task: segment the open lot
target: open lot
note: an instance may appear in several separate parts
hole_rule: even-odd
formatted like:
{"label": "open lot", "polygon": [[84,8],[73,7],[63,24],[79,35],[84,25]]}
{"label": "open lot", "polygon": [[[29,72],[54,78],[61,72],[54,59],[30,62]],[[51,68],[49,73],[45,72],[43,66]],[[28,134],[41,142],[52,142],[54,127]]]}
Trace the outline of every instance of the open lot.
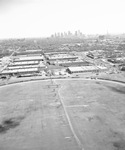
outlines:
{"label": "open lot", "polygon": [[49,81],[36,81],[24,83],[21,83],[0,87],[0,150],[80,150],[80,148],[72,130],[66,115],[64,108],[65,107],[67,113],[75,133],[80,142],[85,150],[124,150],[125,148],[125,87],[119,84],[98,81],[70,80],[53,80],[53,82]]}
{"label": "open lot", "polygon": [[55,81],[59,84],[61,84],[60,92],[60,96],[63,101],[65,105],[70,118],[74,129],[85,150],[124,150],[125,148],[125,93],[125,87],[124,87],[120,85],[103,82],[95,81],[89,81],[76,80],[72,81]]}
{"label": "open lot", "polygon": [[56,86],[50,86],[50,82],[44,81],[46,82],[37,82],[21,83],[14,85],[10,85],[0,88],[0,150],[42,150],[65,150],[63,149],[70,150],[79,150],[79,149],[70,129],[63,110],[58,101],[58,97],[56,94]]}

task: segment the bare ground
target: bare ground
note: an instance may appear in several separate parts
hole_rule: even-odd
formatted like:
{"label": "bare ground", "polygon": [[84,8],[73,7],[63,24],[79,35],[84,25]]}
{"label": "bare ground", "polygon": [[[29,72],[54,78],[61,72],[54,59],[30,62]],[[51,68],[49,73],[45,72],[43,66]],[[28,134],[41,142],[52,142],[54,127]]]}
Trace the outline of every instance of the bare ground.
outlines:
{"label": "bare ground", "polygon": [[56,94],[56,86],[50,86],[50,82],[32,82],[30,83],[24,83],[13,85],[9,85],[5,87],[0,88],[0,145],[0,150],[72,150],[80,150],[74,138],[69,126],[62,107],[60,103]]}
{"label": "bare ground", "polygon": [[75,131],[80,140],[83,145],[85,150],[125,150],[125,95],[125,87],[120,85],[103,82],[95,81],[84,81],[80,80],[74,81],[55,81],[61,84],[60,92],[60,96],[63,100]]}
{"label": "bare ground", "polygon": [[[54,80],[54,85],[49,81],[39,81],[26,83],[22,83],[4,86],[0,88],[0,150],[80,150],[81,148],[78,144],[65,113],[64,108],[65,107],[67,113],[74,131],[79,140],[83,146],[84,150],[125,150],[125,87],[119,84],[108,83],[99,81],[67,80]],[[64,104],[64,107],[61,102],[62,100]]]}

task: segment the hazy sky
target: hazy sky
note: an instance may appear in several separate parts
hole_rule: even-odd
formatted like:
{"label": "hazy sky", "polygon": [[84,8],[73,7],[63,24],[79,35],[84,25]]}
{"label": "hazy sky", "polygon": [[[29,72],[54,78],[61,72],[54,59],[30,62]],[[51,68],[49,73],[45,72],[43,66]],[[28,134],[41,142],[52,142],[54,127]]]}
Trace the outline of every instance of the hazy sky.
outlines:
{"label": "hazy sky", "polygon": [[0,38],[5,38],[36,37],[40,37],[49,36],[56,32],[62,32],[70,30],[72,33],[76,30],[80,30],[86,34],[106,34],[107,30],[110,33],[125,33],[125,16],[124,18],[125,12],[125,0],[0,0]]}

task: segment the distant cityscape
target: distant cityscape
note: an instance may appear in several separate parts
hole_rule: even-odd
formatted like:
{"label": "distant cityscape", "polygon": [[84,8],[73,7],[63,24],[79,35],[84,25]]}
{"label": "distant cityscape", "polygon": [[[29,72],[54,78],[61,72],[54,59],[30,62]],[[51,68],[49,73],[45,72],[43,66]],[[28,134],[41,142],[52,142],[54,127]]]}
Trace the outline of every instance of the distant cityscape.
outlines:
{"label": "distant cityscape", "polygon": [[84,35],[80,30],[78,30],[73,33],[70,31],[65,32],[61,32],[55,33],[50,36],[53,38],[60,38],[58,37],[63,38],[73,38],[77,37],[81,38],[85,37],[85,33]]}
{"label": "distant cityscape", "polygon": [[78,30],[74,32],[69,31],[65,32],[56,32],[49,37],[54,38],[82,38],[80,39],[85,38],[98,38],[102,40],[102,39],[109,38],[125,38],[125,33],[119,34],[108,34],[110,33],[102,34],[85,34],[83,33],[79,30]]}

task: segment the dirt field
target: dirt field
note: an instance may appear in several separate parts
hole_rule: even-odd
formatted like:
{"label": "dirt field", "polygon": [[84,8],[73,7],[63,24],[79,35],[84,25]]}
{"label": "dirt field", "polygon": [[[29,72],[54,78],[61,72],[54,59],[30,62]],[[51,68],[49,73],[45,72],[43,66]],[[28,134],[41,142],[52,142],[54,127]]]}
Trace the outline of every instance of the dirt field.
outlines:
{"label": "dirt field", "polygon": [[50,82],[31,82],[29,83],[23,83],[4,87],[0,88],[0,150],[72,150],[79,150],[78,146],[74,138],[70,129],[67,121],[65,117],[64,111],[58,100],[58,96],[56,94],[56,86],[50,86]]}
{"label": "dirt field", "polygon": [[[84,150],[125,150],[125,87],[117,84],[111,84],[104,82],[96,81],[68,80],[54,80],[53,84],[49,81],[40,81],[8,85],[0,88],[0,150],[80,150],[84,147]],[[64,106],[68,115],[75,134],[83,147],[79,147],[78,143],[75,137],[68,120],[64,110]]]}
{"label": "dirt field", "polygon": [[125,150],[125,87],[124,87],[120,85],[103,82],[95,81],[82,81],[78,80],[80,81],[58,81],[58,84],[61,84],[60,95],[63,100],[69,115],[75,131],[83,146],[85,150]]}

